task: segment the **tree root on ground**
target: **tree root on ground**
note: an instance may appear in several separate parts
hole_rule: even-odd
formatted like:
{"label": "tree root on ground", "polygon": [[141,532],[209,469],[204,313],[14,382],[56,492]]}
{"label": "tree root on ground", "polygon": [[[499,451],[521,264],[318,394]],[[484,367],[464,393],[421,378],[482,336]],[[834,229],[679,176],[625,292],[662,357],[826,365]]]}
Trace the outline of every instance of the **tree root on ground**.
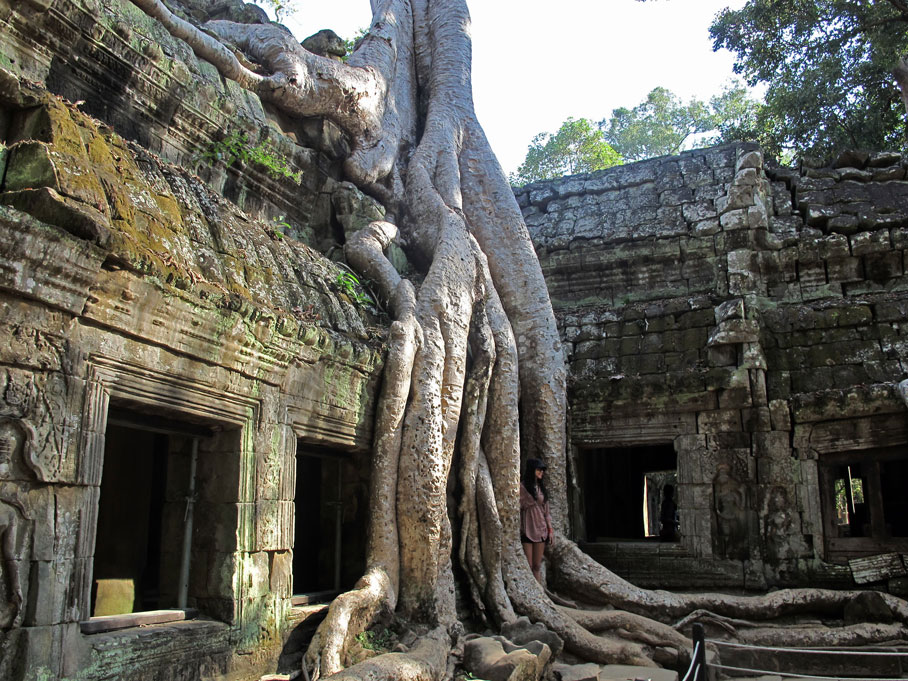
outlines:
{"label": "tree root on ground", "polygon": [[356,664],[334,674],[331,678],[340,681],[377,681],[385,679],[393,679],[401,681],[438,681],[445,676],[451,643],[448,634],[442,629],[436,629],[422,636],[415,646],[407,653],[387,653]]}
{"label": "tree root on ground", "polygon": [[[726,634],[755,640],[867,642],[906,637],[904,625],[864,625],[786,637],[785,629],[745,627],[742,620],[766,620],[802,613],[839,617],[855,593],[813,589],[785,590],[754,598],[721,594],[679,594],[637,588],[589,558],[564,537],[567,529],[566,371],[555,317],[535,250],[510,186],[475,117],[471,94],[469,15],[464,0],[373,0],[373,25],[346,65],[307,53],[279,26],[211,22],[202,30],[174,16],[160,0],[132,0],[227,77],[291,115],[328,116],[348,135],[354,150],[343,166],[351,181],[386,204],[387,218],[351,236],[345,250],[354,269],[375,281],[393,316],[375,427],[366,574],[357,587],[333,603],[304,658],[314,677],[336,674],[341,679],[435,680],[450,674],[448,653],[463,627],[457,622],[452,556],[458,558],[468,579],[472,610],[493,627],[509,623],[521,613],[559,635],[570,653],[595,662],[642,665],[678,664],[690,658],[689,641],[667,623],[693,614],[719,625]],[[519,543],[519,473],[521,456],[548,459],[549,493],[556,536],[546,555],[551,586],[559,592],[559,601],[612,606],[618,610],[587,611],[554,603],[533,577]],[[386,611],[429,632],[409,652],[386,654],[344,669],[353,640]],[[425,275],[418,290],[395,271],[384,252],[398,238]],[[217,36],[244,50],[271,75],[251,72]],[[887,595],[883,598],[898,621],[908,622],[908,603]],[[455,553],[451,510],[460,516]]]}

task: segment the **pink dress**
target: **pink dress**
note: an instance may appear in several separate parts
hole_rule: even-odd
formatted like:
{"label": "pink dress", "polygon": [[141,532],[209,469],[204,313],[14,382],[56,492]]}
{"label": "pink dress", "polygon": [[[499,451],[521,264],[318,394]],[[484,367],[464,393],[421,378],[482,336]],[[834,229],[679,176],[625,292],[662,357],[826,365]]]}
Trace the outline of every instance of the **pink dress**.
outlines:
{"label": "pink dress", "polygon": [[548,502],[541,490],[537,489],[538,499],[529,493],[522,483],[520,489],[521,525],[521,538],[523,542],[529,541],[533,543],[544,542],[548,540],[551,521]]}

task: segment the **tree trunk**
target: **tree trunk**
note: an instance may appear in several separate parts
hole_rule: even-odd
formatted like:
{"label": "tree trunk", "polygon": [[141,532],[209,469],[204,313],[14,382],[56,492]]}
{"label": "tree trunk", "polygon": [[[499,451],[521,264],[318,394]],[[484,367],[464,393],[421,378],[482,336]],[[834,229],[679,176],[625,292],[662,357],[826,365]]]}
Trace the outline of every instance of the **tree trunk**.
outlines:
{"label": "tree trunk", "polygon": [[[572,652],[593,661],[654,665],[653,659],[671,649],[670,662],[681,663],[689,657],[685,639],[671,627],[652,618],[678,618],[694,610],[762,619],[797,610],[840,611],[849,594],[795,590],[752,600],[712,594],[684,596],[635,588],[590,560],[563,536],[567,528],[566,443],[566,373],[553,311],[534,248],[509,185],[475,117],[472,103],[470,21],[464,0],[372,0],[373,25],[347,64],[312,55],[276,26],[209,22],[204,32],[172,15],[160,0],[132,0],[229,77],[292,115],[322,115],[336,122],[354,143],[344,171],[365,191],[385,202],[388,222],[376,222],[351,237],[345,249],[350,264],[377,284],[394,317],[375,432],[367,569],[354,590],[334,600],[304,659],[311,677],[437,679],[447,674],[447,651],[462,629],[456,618],[452,559],[460,560],[476,614],[490,625],[502,625],[522,614],[558,633]],[[519,543],[519,473],[521,456],[547,460],[556,541],[547,553],[554,584],[590,603],[615,606],[628,612],[587,612],[555,606],[531,574]],[[348,650],[356,636],[388,612],[424,637],[409,653],[385,656],[348,668]],[[395,271],[383,252],[396,239],[420,262],[430,263],[418,291]],[[268,77],[250,72],[218,38],[241,48],[269,71]],[[453,472],[462,491],[454,509],[447,508]],[[903,620],[907,609],[891,600]],[[458,517],[456,538],[449,511]]]}
{"label": "tree trunk", "polygon": [[902,101],[906,111],[906,115],[908,115],[908,57],[902,55],[892,72],[893,77],[899,89]]}

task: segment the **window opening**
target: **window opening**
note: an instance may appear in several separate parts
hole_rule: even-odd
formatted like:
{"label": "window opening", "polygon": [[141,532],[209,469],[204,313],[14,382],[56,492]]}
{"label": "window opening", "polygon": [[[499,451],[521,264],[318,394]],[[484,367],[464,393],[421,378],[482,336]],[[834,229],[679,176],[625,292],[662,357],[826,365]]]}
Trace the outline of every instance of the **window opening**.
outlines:
{"label": "window opening", "polygon": [[822,454],[819,463],[827,558],[841,563],[851,557],[908,548],[908,498],[904,492],[908,483],[908,447],[890,447],[886,448]]}
{"label": "window opening", "polygon": [[672,445],[586,450],[584,457],[584,489],[588,541],[627,540],[655,540],[678,541],[677,476],[677,457]]}

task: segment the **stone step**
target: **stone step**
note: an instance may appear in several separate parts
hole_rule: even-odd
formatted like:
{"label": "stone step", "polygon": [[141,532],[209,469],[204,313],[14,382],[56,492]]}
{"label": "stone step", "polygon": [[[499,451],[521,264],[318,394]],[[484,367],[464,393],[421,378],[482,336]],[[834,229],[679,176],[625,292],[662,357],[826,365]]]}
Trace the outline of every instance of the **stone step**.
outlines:
{"label": "stone step", "polygon": [[606,665],[601,667],[599,675],[599,681],[635,681],[639,680],[656,681],[678,681],[679,676],[675,671],[664,669],[625,665]]}
{"label": "stone step", "polygon": [[629,665],[599,665],[592,663],[570,665],[557,662],[553,667],[556,677],[564,681],[678,681],[678,674],[671,670]]}

